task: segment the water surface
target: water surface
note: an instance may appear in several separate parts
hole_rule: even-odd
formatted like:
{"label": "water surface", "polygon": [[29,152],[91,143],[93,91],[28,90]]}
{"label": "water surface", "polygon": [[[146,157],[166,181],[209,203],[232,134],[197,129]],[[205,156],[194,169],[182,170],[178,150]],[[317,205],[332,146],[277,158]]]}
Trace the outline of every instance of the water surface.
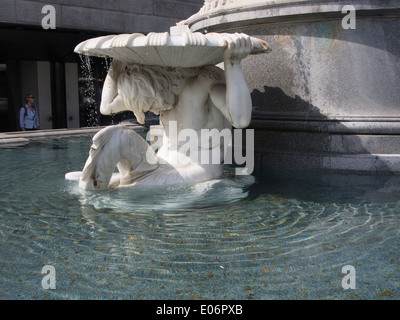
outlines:
{"label": "water surface", "polygon": [[[256,174],[252,177],[235,177],[228,166],[222,179],[198,184],[135,190],[128,188],[99,192],[81,192],[75,182],[64,180],[64,173],[81,170],[86,160],[91,142],[90,136],[32,142],[29,146],[0,149],[0,240],[0,299],[398,299],[400,295],[400,261],[399,257],[400,213],[400,177],[394,175],[349,174],[310,172],[273,171]],[[43,290],[41,268],[49,264],[56,268],[56,290]],[[356,289],[343,290],[342,285],[344,265],[353,265],[356,271]]]}

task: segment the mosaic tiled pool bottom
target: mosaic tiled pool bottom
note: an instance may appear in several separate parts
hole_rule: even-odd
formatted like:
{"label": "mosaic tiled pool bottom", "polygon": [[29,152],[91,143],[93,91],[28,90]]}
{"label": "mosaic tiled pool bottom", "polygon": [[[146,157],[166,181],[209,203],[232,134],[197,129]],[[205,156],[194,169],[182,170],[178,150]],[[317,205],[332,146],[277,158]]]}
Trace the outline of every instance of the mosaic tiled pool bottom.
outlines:
{"label": "mosaic tiled pool bottom", "polygon": [[[255,176],[255,182],[249,186],[248,178],[234,177],[228,167],[222,180],[186,186],[157,188],[138,191],[127,188],[97,193],[80,192],[72,182],[64,179],[65,172],[82,170],[91,142],[90,137],[76,137],[32,143],[28,146],[0,149],[1,166],[0,171],[0,299],[400,299],[400,268],[399,247],[400,225],[400,176],[380,175],[274,171]],[[50,264],[56,269],[56,289],[42,289],[42,267]],[[344,290],[342,266],[354,266],[356,288]]]}

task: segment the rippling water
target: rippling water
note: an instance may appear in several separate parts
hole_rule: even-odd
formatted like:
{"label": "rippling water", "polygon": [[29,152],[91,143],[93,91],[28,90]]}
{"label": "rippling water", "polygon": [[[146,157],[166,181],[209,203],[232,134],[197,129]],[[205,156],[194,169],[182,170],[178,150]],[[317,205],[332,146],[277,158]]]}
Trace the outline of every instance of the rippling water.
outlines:
{"label": "rippling water", "polygon": [[[0,211],[0,299],[398,299],[400,295],[400,261],[399,257],[400,213],[400,177],[395,175],[380,175],[277,171],[267,172],[250,177],[235,177],[230,168],[226,168],[223,179],[191,185],[134,190],[127,188],[101,192],[81,192],[74,182],[64,180],[65,173],[82,169],[91,143],[90,137],[76,137],[42,142],[33,142],[29,146],[0,149],[1,168]],[[49,263],[56,268],[56,290],[43,290],[41,268]],[[356,289],[343,290],[342,285],[344,265],[353,265],[356,271]]]}

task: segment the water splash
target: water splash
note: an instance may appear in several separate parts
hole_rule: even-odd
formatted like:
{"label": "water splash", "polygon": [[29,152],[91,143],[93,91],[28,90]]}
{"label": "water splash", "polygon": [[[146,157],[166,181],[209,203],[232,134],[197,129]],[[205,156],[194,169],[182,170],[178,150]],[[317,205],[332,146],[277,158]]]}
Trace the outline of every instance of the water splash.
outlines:
{"label": "water splash", "polygon": [[235,176],[227,170],[222,178],[198,183],[179,185],[134,188],[130,187],[124,187],[113,190],[100,191],[90,191],[78,189],[77,180],[71,180],[69,192],[79,196],[82,206],[90,206],[96,208],[96,210],[109,210],[122,213],[159,211],[166,212],[187,211],[200,209],[221,207],[225,205],[232,204],[246,198],[248,194],[248,189],[255,181],[254,176]]}
{"label": "water splash", "polygon": [[93,62],[91,57],[87,55],[80,54],[81,68],[81,73],[82,77],[79,79],[81,83],[81,95],[82,103],[81,108],[83,109],[85,121],[85,125],[89,127],[99,125],[98,108],[98,104],[96,100],[95,80],[94,71],[92,64]]}

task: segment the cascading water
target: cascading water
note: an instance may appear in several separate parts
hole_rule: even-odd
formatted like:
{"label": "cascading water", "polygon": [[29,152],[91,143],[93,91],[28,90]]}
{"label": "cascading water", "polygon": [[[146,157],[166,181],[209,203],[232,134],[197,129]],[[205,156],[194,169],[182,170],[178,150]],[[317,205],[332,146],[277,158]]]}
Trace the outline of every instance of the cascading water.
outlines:
{"label": "cascading water", "polygon": [[81,111],[81,118],[83,121],[82,125],[90,127],[91,126],[99,126],[98,115],[98,105],[95,98],[96,92],[95,94],[94,75],[92,65],[91,57],[86,55],[80,55],[81,69],[81,78],[79,79],[80,83],[80,93],[81,101],[80,105]]}

